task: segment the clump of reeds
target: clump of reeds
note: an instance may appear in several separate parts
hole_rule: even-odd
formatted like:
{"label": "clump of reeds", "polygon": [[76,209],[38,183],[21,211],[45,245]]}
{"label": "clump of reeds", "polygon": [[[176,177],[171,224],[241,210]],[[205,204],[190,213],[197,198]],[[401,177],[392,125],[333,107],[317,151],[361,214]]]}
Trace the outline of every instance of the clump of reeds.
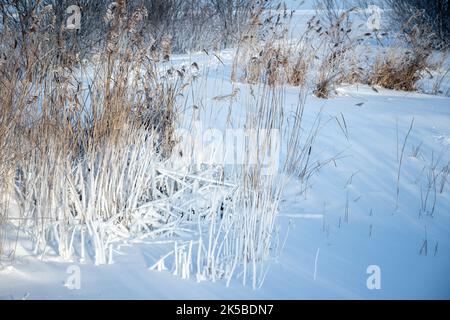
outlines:
{"label": "clump of reeds", "polygon": [[290,43],[288,37],[288,29],[294,12],[287,10],[285,6],[281,11],[268,12],[256,11],[253,15],[252,22],[239,43],[233,66],[232,80],[253,84],[265,83],[271,86],[288,84],[295,86],[300,86],[306,83],[311,57],[310,50],[304,44],[304,36],[294,44]]}
{"label": "clump of reeds", "polygon": [[[175,152],[180,140],[175,131],[184,93],[192,80],[185,68],[170,67],[170,42],[155,46],[146,46],[139,31],[146,13],[144,7],[130,14],[125,8],[125,1],[119,1],[107,13],[108,30],[105,43],[91,49],[96,52],[92,58],[85,61],[65,49],[63,36],[58,44],[45,34],[47,25],[38,23],[22,43],[22,35],[6,26],[4,32],[8,35],[0,48],[0,56],[9,57],[0,67],[1,90],[0,141],[2,147],[0,170],[2,184],[0,188],[16,202],[18,210],[11,216],[2,212],[2,222],[13,226],[32,243],[35,255],[55,254],[67,258],[92,259],[96,264],[113,263],[114,244],[122,240],[146,237],[166,237],[174,240],[174,273],[187,277],[195,270],[198,279],[226,279],[229,283],[236,274],[242,274],[243,283],[251,282],[254,288],[263,283],[266,270],[264,265],[278,250],[276,219],[286,176],[293,174],[307,180],[314,170],[309,166],[312,156],[312,145],[316,132],[303,136],[302,121],[305,78],[308,54],[300,50],[286,52],[281,43],[270,36],[256,64],[261,69],[250,72],[259,98],[247,96],[245,127],[257,131],[258,150],[247,148],[243,150],[244,163],[230,168],[220,165],[178,163],[188,155]],[[268,173],[264,165],[268,152],[285,140],[286,163]],[[285,119],[285,83],[302,86],[297,109]],[[49,9],[37,17],[34,21],[53,20],[53,12]],[[251,28],[259,26],[260,9]],[[239,99],[239,91],[233,90],[233,99]],[[192,238],[181,245],[186,234]],[[255,47],[241,47],[250,53]],[[280,18],[289,18],[286,10]],[[272,131],[279,132],[280,136],[272,136]]]}
{"label": "clump of reeds", "polygon": [[402,27],[400,33],[396,36],[393,44],[389,49],[378,54],[368,76],[368,83],[371,85],[377,85],[388,89],[408,91],[413,91],[418,89],[418,82],[433,68],[430,59],[433,52],[433,47],[434,35],[431,29],[421,21],[422,12],[415,12]]}
{"label": "clump of reeds", "polygon": [[357,39],[352,34],[354,31],[351,16],[354,12],[355,8],[345,10],[341,10],[337,5],[331,1],[322,1],[324,2],[320,8],[322,11],[317,18],[311,19],[309,26],[317,36],[318,42],[318,52],[315,59],[319,61],[317,72],[317,76],[315,82],[314,94],[320,98],[328,98],[336,85],[345,81],[352,80],[357,74],[355,69],[348,67],[352,65],[351,60],[355,57],[354,52]]}
{"label": "clump of reeds", "polygon": [[400,56],[393,54],[388,57],[385,57],[382,61],[379,57],[374,65],[369,78],[369,85],[377,85],[387,89],[409,91],[413,91],[417,89],[416,84],[422,78],[424,70],[427,70],[428,63],[427,62],[428,54],[419,54],[408,51]]}
{"label": "clump of reeds", "polygon": [[[86,240],[94,244],[96,263],[106,263],[105,251],[118,234],[131,231],[130,217],[150,195],[152,172],[149,167],[170,157],[175,142],[174,129],[178,112],[177,101],[184,86],[184,76],[174,70],[171,76],[160,72],[143,42],[139,31],[146,13],[143,7],[129,15],[123,1],[118,1],[115,10],[109,10],[106,19],[109,25],[106,44],[91,48],[103,57],[95,63],[81,60],[61,43],[52,42],[55,38],[46,34],[54,31],[46,22],[54,20],[54,13],[50,7],[35,14],[35,26],[24,35],[5,24],[2,31],[1,57],[5,57],[0,66],[1,91],[0,133],[0,175],[2,198],[0,224],[20,222],[20,227],[25,229],[33,242],[35,252],[45,252],[50,246],[60,256],[71,257],[76,247],[84,254]],[[19,209],[11,221],[3,197],[13,198]],[[75,239],[83,239],[82,244],[75,246]],[[142,228],[149,227],[152,223],[144,222]]]}

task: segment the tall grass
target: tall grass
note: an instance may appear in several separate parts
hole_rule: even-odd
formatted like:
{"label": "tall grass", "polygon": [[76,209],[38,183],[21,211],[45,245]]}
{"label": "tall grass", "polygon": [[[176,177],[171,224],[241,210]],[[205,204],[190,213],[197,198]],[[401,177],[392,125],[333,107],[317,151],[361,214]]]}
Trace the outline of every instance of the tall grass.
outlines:
{"label": "tall grass", "polygon": [[289,30],[293,16],[295,12],[279,5],[277,10],[254,11],[252,15],[252,22],[245,31],[237,46],[237,52],[233,64],[232,77],[232,81],[239,81],[250,84],[266,83],[270,86],[285,85],[289,85],[302,87],[306,85],[311,64],[314,57],[312,53],[310,40],[311,30],[307,30],[299,39],[291,42]]}
{"label": "tall grass", "polygon": [[[35,253],[43,252],[52,246],[62,257],[70,257],[74,250],[74,238],[85,232],[89,237],[79,236],[94,243],[96,263],[106,263],[105,251],[111,240],[110,228],[119,230],[125,226],[131,228],[125,216],[133,214],[148,196],[149,180],[154,174],[149,168],[170,155],[173,146],[172,133],[177,113],[175,101],[184,81],[178,76],[162,81],[155,65],[142,43],[138,31],[139,25],[146,13],[142,8],[128,18],[121,10],[111,17],[107,43],[100,53],[104,57],[95,64],[81,61],[54,43],[48,43],[46,19],[51,19],[51,10],[42,12],[37,18],[36,31],[27,35],[28,43],[20,43],[16,37],[21,36],[6,26],[2,33],[2,54],[8,58],[1,66],[2,94],[1,126],[2,130],[2,187],[14,186],[14,197],[20,209],[19,219],[33,241]],[[79,246],[83,253],[85,243]],[[11,190],[3,192],[11,196]]]}
{"label": "tall grass", "polygon": [[[178,151],[183,139],[177,134],[178,118],[185,113],[188,101],[200,105],[204,96],[191,90],[196,78],[187,67],[176,68],[170,63],[172,44],[169,36],[160,47],[147,46],[141,33],[147,13],[144,7],[130,12],[122,1],[106,14],[107,29],[105,43],[92,48],[91,58],[85,60],[64,45],[65,37],[56,40],[47,33],[53,31],[54,12],[51,7],[34,14],[35,26],[24,35],[5,23],[1,37],[0,56],[5,57],[0,66],[0,97],[2,105],[0,116],[0,172],[2,199],[0,238],[10,242],[25,238],[31,242],[33,254],[61,256],[66,259],[90,260],[97,264],[112,263],[115,244],[127,239],[164,237],[174,242],[174,249],[157,264],[160,269],[169,255],[173,259],[174,273],[183,277],[195,274],[198,280],[206,279],[231,281],[240,276],[244,284],[250,283],[255,288],[262,284],[267,270],[265,264],[277,251],[276,216],[286,176],[298,165],[306,166],[303,159],[310,148],[288,157],[297,159],[284,166],[282,172],[274,171],[267,174],[264,164],[269,151],[286,138],[299,147],[303,104],[302,98],[293,118],[295,123],[285,130],[284,89],[281,73],[282,62],[274,61],[272,67],[264,71],[267,81],[251,89],[252,94],[239,98],[245,108],[244,127],[257,133],[252,138],[259,148],[243,148],[241,156],[246,160],[238,165],[198,163],[189,160],[190,155]],[[303,86],[305,63],[299,55],[286,80]],[[229,128],[238,129],[242,124],[229,119]],[[5,234],[5,224],[19,236]],[[283,137],[273,136],[271,132],[279,132]],[[238,97],[240,91],[234,90],[233,96]],[[258,15],[264,11],[255,9]]]}

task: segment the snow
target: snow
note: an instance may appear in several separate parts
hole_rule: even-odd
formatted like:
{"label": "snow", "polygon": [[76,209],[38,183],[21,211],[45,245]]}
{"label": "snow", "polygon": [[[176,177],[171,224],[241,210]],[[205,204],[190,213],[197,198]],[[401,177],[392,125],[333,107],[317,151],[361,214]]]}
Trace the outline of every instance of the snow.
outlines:
{"label": "snow", "polygon": [[[113,249],[113,263],[97,266],[91,261],[64,261],[59,258],[34,256],[30,253],[25,244],[18,244],[16,263],[0,270],[0,299],[436,299],[450,299],[450,181],[445,183],[442,192],[429,189],[429,175],[444,172],[450,163],[450,98],[416,93],[398,92],[361,86],[350,85],[337,88],[337,95],[325,101],[308,94],[304,113],[306,130],[313,127],[318,116],[322,124],[312,152],[313,160],[326,164],[308,183],[306,192],[302,192],[302,184],[292,178],[284,191],[277,220],[283,248],[270,264],[263,285],[255,290],[248,283],[245,287],[240,279],[232,279],[228,288],[225,281],[201,281],[193,277],[185,279],[170,272],[170,261],[166,265],[159,260],[174,247],[174,241],[130,240]],[[219,54],[224,65],[216,58],[203,53],[176,56],[171,60],[174,66],[198,62],[201,70],[208,69],[207,76],[196,89],[203,90],[205,106],[198,118],[207,126],[223,129],[230,101],[218,102],[215,97],[231,94],[233,88],[230,78],[233,50],[225,50]],[[367,286],[368,268],[373,265],[381,267],[381,289],[370,290]],[[238,84],[239,91],[237,101],[233,102],[233,117],[240,119],[242,111],[239,105],[248,93],[249,85]],[[293,111],[298,101],[299,88],[287,87],[285,93],[285,107]],[[80,267],[80,288],[71,290],[67,283],[73,265]],[[402,147],[412,121],[413,127],[406,145],[398,183],[399,159]],[[422,249],[426,239],[427,255]],[[309,1],[303,10],[311,10]],[[424,201],[428,189],[429,197]],[[442,180],[438,180],[438,190]],[[397,202],[397,183],[399,192]]]}
{"label": "snow", "polygon": [[[450,298],[450,204],[449,185],[437,197],[434,217],[419,215],[420,203],[420,188],[425,186],[423,170],[431,165],[431,156],[442,154],[445,160],[449,160],[448,145],[444,137],[450,137],[450,99],[413,93],[409,94],[382,90],[377,93],[370,88],[349,86],[338,88],[339,96],[329,100],[321,100],[308,96],[306,118],[310,124],[321,109],[324,120],[343,114],[348,126],[348,140],[342,133],[336,121],[331,121],[320,131],[315,155],[322,160],[341,154],[335,165],[327,165],[313,180],[306,195],[300,195],[295,182],[290,184],[284,195],[279,218],[280,226],[289,232],[284,249],[271,265],[263,287],[255,291],[236,280],[227,289],[222,281],[197,283],[195,279],[183,280],[166,272],[148,270],[164,254],[164,244],[141,243],[122,246],[114,256],[114,264],[98,266],[86,263],[41,260],[32,256],[21,257],[14,266],[0,271],[0,297],[19,299],[29,294],[29,299],[87,298],[92,299],[116,298],[157,299],[232,299],[299,299],[307,298],[334,299],[363,298],[367,299],[442,298]],[[397,125],[400,139],[404,138],[413,117],[415,122],[406,150],[405,161],[401,176],[399,209],[396,209]],[[368,290],[366,286],[366,268],[371,265],[379,265],[382,272],[382,290]],[[73,264],[79,265],[81,272],[81,290],[70,290],[63,286],[68,276],[66,269]],[[429,245],[428,256],[418,255],[426,232]],[[295,103],[297,88],[287,88],[287,104]],[[411,149],[422,143],[419,159],[411,157]],[[348,198],[348,223],[343,221]],[[439,248],[435,256],[434,249],[437,243]]]}

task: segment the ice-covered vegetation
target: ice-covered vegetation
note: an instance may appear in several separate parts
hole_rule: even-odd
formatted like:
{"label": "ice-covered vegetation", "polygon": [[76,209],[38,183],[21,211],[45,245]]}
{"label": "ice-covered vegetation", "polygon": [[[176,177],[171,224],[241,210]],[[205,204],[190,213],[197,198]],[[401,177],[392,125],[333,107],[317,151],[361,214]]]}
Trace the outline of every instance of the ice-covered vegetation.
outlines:
{"label": "ice-covered vegetation", "polygon": [[[244,159],[238,165],[220,158],[222,153],[234,150],[216,150],[218,161],[187,152],[190,143],[177,133],[181,113],[185,118],[191,111],[183,109],[189,103],[200,104],[203,96],[196,97],[191,89],[197,80],[199,69],[197,62],[187,66],[174,67],[169,64],[172,49],[170,42],[162,42],[160,47],[149,46],[142,34],[148,13],[144,5],[131,12],[123,1],[109,7],[105,16],[108,27],[104,43],[92,48],[96,52],[82,59],[70,46],[75,39],[53,37],[51,33],[58,30],[53,6],[38,4],[33,12],[33,25],[23,34],[6,22],[2,31],[2,133],[2,229],[26,236],[31,242],[32,252],[37,255],[57,255],[67,259],[91,259],[96,264],[113,263],[114,246],[122,240],[167,238],[174,242],[174,251],[157,264],[163,266],[166,258],[172,258],[176,274],[188,277],[192,273],[199,279],[231,279],[237,269],[243,269],[243,282],[251,281],[254,287],[261,284],[265,274],[264,263],[278,250],[275,223],[280,195],[286,178],[282,172],[266,172],[265,159],[280,143],[280,138],[288,139],[300,148],[286,160],[285,170],[307,169],[307,149],[300,144],[301,104],[295,113],[296,122],[288,127],[283,127],[282,89],[264,83],[255,89],[260,99],[247,105],[242,119],[229,119],[229,128],[239,130],[235,121],[242,120],[254,134],[238,151],[237,157]],[[7,233],[2,233],[3,255],[14,261],[16,240]],[[263,7],[257,7],[253,13],[253,19],[262,12]],[[259,148],[249,147],[248,143],[255,143]],[[298,168],[292,169],[292,160]],[[195,121],[195,111],[191,116]]]}

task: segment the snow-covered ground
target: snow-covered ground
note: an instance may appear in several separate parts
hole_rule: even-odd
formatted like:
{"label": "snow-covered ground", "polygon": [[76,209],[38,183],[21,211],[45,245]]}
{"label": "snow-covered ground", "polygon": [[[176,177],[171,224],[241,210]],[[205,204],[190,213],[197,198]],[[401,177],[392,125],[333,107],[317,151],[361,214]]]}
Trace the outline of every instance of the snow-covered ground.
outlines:
{"label": "snow-covered ground", "polygon": [[[31,299],[88,298],[149,298],[212,299],[345,298],[450,298],[450,186],[446,182],[442,193],[438,190],[434,200],[434,189],[430,192],[425,210],[421,212],[428,185],[427,175],[434,169],[436,174],[450,163],[450,98],[382,90],[377,93],[367,86],[340,87],[338,96],[324,101],[308,95],[306,106],[306,126],[314,121],[319,113],[323,123],[313,152],[316,161],[325,161],[336,156],[335,161],[328,164],[313,179],[306,194],[300,194],[299,186],[292,180],[285,192],[280,210],[279,223],[288,236],[282,253],[272,263],[263,287],[254,291],[237,280],[227,289],[223,281],[197,283],[194,279],[183,280],[168,273],[148,270],[165,251],[165,245],[141,242],[122,246],[114,256],[114,264],[101,266],[42,259],[31,256],[20,257],[15,265],[0,271],[0,297],[6,299],[27,297]],[[372,265],[379,266],[381,271],[381,290],[369,290],[366,284],[368,277],[367,268]],[[397,158],[413,118],[415,123],[406,144],[400,176],[399,203],[396,209],[398,162]],[[72,265],[80,266],[81,289],[71,291],[63,285],[73,271]],[[286,104],[295,105],[298,93],[296,87],[286,89]],[[217,66],[215,75],[226,74],[223,67]],[[427,240],[427,255],[419,253]],[[342,123],[344,117],[347,128],[342,129],[337,120]],[[442,185],[440,179],[437,183],[437,189]]]}
{"label": "snow-covered ground", "polygon": [[[312,127],[317,119],[321,118],[321,125],[312,153],[313,162],[326,163],[308,183],[306,193],[298,181],[291,179],[284,192],[277,221],[284,245],[278,256],[272,260],[263,286],[255,290],[235,278],[227,288],[224,281],[208,281],[198,282],[194,279],[182,279],[167,272],[150,269],[174,244],[147,240],[124,243],[115,250],[112,264],[96,266],[90,260],[84,263],[63,261],[58,258],[40,258],[32,255],[18,244],[15,264],[0,270],[0,299],[318,299],[415,299],[450,298],[450,115],[450,98],[414,93],[397,92],[363,86],[340,86],[335,97],[324,101],[308,94],[304,116],[305,131]],[[176,56],[171,60],[174,65],[189,65],[194,61],[198,62],[200,70],[208,69],[208,79],[199,86],[205,96],[201,120],[222,130],[230,101],[218,102],[214,97],[230,95],[232,88],[230,77],[233,50],[225,50],[220,55],[220,62],[216,57],[199,54],[189,56]],[[285,93],[285,107],[288,113],[295,108],[299,98],[299,88],[287,87]],[[80,287],[75,289],[65,285],[71,276],[80,273]],[[374,276],[373,270],[378,271],[380,288],[369,289],[368,279]],[[249,85],[237,84],[239,96],[248,96]],[[232,113],[240,117],[239,97],[232,105]]]}

